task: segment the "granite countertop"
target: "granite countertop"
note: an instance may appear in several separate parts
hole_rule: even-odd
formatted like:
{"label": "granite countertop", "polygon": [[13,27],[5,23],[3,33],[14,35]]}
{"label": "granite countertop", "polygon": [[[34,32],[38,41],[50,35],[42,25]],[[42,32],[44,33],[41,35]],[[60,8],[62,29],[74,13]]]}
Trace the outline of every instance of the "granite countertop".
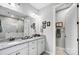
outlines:
{"label": "granite countertop", "polygon": [[12,46],[18,45],[24,43],[28,42],[42,38],[44,38],[44,36],[39,36],[41,37],[36,37],[29,39],[21,40],[23,39],[17,39],[13,41],[7,41],[7,40],[0,42],[0,50],[11,47]]}

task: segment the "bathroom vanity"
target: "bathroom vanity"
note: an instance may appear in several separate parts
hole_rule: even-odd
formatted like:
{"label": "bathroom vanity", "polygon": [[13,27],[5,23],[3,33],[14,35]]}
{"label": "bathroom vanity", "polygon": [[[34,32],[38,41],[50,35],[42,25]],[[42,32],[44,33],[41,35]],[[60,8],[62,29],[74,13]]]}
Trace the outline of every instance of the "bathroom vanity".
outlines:
{"label": "bathroom vanity", "polygon": [[24,40],[18,39],[14,41],[10,42],[1,42],[0,45],[0,55],[38,55],[42,54],[45,50],[45,37],[41,36],[39,37],[35,37],[30,39],[26,39]]}

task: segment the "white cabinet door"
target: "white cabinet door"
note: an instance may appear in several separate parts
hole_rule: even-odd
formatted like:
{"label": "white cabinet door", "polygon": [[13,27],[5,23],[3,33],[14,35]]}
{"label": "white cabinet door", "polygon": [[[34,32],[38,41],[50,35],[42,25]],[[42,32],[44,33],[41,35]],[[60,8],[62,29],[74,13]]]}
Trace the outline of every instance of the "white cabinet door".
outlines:
{"label": "white cabinet door", "polygon": [[28,48],[24,47],[26,48],[24,48],[21,50],[19,51],[21,52],[20,55],[28,55]]}
{"label": "white cabinet door", "polygon": [[19,50],[26,47],[26,51],[28,48],[28,43],[24,43],[24,44],[17,45],[12,47],[1,50],[0,51],[0,55],[7,55]]}
{"label": "white cabinet door", "polygon": [[22,49],[14,52],[8,55],[28,55],[28,49],[26,47]]}
{"label": "white cabinet door", "polygon": [[33,47],[32,49],[29,49],[29,55],[37,55],[37,48]]}
{"label": "white cabinet door", "polygon": [[39,39],[38,42],[38,55],[44,52],[45,50],[45,40],[43,39]]}
{"label": "white cabinet door", "polygon": [[29,55],[37,55],[37,40],[35,41],[29,42]]}

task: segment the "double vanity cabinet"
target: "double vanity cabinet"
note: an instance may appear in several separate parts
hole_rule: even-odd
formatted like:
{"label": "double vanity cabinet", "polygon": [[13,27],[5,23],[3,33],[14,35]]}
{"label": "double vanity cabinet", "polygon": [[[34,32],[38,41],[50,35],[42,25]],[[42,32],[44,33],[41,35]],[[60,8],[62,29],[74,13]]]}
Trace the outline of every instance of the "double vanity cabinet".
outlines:
{"label": "double vanity cabinet", "polygon": [[[45,39],[41,37],[37,38],[36,38],[24,40],[24,42],[21,42],[16,44],[12,46],[1,49],[0,50],[0,55],[38,55],[42,54],[45,50]],[[11,42],[11,44],[12,44],[12,43]]]}

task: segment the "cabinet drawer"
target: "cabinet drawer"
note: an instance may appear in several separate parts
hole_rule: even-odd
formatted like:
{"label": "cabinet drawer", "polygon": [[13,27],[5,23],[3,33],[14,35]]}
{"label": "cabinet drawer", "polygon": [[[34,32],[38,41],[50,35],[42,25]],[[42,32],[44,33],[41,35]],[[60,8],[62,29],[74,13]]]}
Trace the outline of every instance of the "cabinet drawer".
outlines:
{"label": "cabinet drawer", "polygon": [[22,49],[14,52],[8,55],[28,55],[28,49],[26,47]]}
{"label": "cabinet drawer", "polygon": [[25,47],[28,48],[28,43],[23,43],[25,44],[18,45],[8,48],[1,50],[0,49],[0,54],[3,55],[7,55],[11,53],[19,50]]}
{"label": "cabinet drawer", "polygon": [[29,46],[36,46],[37,45],[37,41],[38,40],[29,42]]}
{"label": "cabinet drawer", "polygon": [[29,50],[29,55],[36,55],[37,53],[37,47],[30,47]]}
{"label": "cabinet drawer", "polygon": [[37,51],[37,47],[29,47],[29,52],[32,51]]}

